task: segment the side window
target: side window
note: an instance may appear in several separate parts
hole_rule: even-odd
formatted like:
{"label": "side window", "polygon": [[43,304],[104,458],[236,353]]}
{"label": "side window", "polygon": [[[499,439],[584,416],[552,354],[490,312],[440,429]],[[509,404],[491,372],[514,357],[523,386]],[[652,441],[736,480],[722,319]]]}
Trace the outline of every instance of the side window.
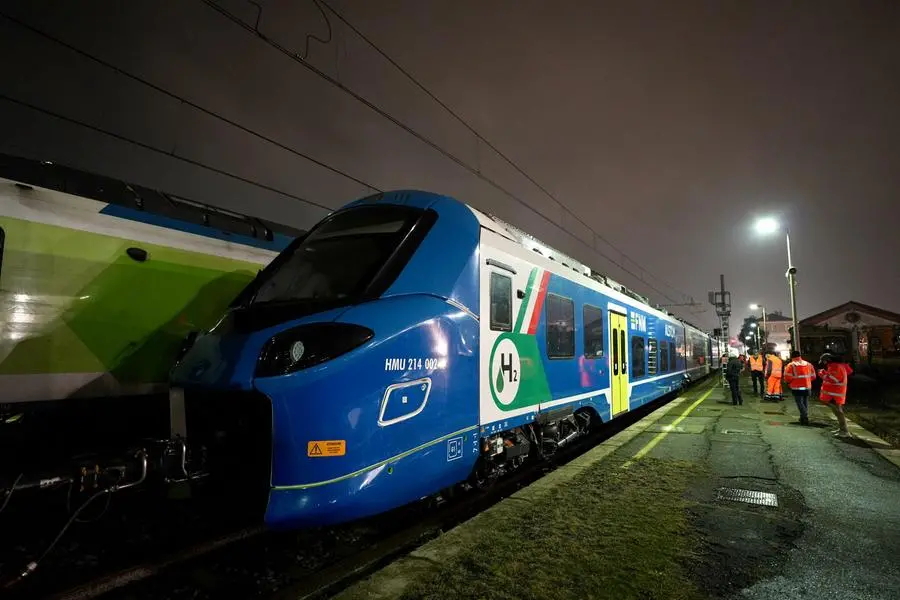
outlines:
{"label": "side window", "polygon": [[602,310],[599,308],[585,304],[583,308],[584,348],[584,356],[587,358],[598,358],[604,356],[604,348],[603,344],[604,338],[603,333]]}
{"label": "side window", "polygon": [[658,360],[657,352],[658,350],[656,338],[651,337],[647,339],[647,375],[655,375],[657,372],[657,358]]}
{"label": "side window", "polygon": [[676,346],[674,342],[668,342],[669,347],[670,351],[669,355],[670,365],[670,371],[676,371],[676,361],[677,355]]}
{"label": "side window", "polygon": [[512,327],[512,301],[511,297],[512,289],[512,281],[510,277],[492,271],[490,281],[490,326],[491,330],[500,331],[511,331]]}
{"label": "side window", "polygon": [[659,366],[659,371],[662,373],[666,372],[670,370],[669,363],[669,342],[666,340],[661,340],[659,347],[659,358],[658,362]]}
{"label": "side window", "polygon": [[643,337],[637,336],[632,336],[631,341],[631,377],[641,377],[645,375],[645,341]]}
{"label": "side window", "polygon": [[549,358],[569,358],[574,357],[575,351],[574,326],[574,304],[572,300],[548,293],[546,301],[547,347],[547,354]]}

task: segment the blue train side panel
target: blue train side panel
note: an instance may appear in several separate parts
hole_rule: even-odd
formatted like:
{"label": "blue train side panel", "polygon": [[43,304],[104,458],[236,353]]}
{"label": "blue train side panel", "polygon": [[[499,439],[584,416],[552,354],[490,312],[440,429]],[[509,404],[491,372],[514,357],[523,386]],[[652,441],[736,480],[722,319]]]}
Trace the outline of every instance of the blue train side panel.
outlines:
{"label": "blue train side panel", "polygon": [[[328,522],[330,517],[354,518],[410,502],[467,478],[477,456],[477,414],[470,400],[476,392],[478,355],[477,324],[468,314],[434,297],[407,296],[352,307],[340,316],[341,322],[364,323],[378,334],[375,341],[326,364],[286,376],[256,379],[255,386],[273,401],[273,489],[266,521],[275,527]],[[319,455],[310,444],[339,441],[346,448],[341,456]]]}

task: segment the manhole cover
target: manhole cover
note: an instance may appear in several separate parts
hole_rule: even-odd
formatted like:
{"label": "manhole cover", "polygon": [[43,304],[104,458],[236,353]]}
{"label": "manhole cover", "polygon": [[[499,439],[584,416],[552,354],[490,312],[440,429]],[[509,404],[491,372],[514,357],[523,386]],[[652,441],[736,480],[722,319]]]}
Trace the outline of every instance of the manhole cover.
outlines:
{"label": "manhole cover", "polygon": [[718,488],[717,500],[725,500],[767,506],[778,506],[777,495],[767,492],[730,488]]}

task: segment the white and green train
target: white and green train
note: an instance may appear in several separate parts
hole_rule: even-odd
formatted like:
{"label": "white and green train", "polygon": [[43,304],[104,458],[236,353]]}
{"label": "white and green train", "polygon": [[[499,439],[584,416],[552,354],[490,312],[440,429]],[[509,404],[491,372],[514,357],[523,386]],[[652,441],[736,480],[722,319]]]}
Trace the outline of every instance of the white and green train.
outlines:
{"label": "white and green train", "polygon": [[202,205],[148,189],[50,164],[0,155],[0,430],[41,407],[77,404],[90,412],[91,401],[124,402],[165,391],[167,375],[187,333],[211,327],[235,297],[300,231]]}

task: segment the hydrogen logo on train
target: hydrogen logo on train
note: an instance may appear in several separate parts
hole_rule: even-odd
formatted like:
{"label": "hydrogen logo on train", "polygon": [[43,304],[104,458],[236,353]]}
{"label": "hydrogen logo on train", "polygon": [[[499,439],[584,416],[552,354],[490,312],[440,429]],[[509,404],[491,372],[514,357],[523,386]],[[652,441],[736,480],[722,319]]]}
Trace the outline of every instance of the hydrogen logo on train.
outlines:
{"label": "hydrogen logo on train", "polygon": [[505,338],[498,343],[494,351],[490,367],[490,377],[493,394],[497,402],[505,406],[512,404],[516,397],[520,386],[521,363],[518,349],[511,339]]}
{"label": "hydrogen logo on train", "polygon": [[630,313],[631,328],[636,331],[647,332],[647,323],[646,316],[635,312]]}

